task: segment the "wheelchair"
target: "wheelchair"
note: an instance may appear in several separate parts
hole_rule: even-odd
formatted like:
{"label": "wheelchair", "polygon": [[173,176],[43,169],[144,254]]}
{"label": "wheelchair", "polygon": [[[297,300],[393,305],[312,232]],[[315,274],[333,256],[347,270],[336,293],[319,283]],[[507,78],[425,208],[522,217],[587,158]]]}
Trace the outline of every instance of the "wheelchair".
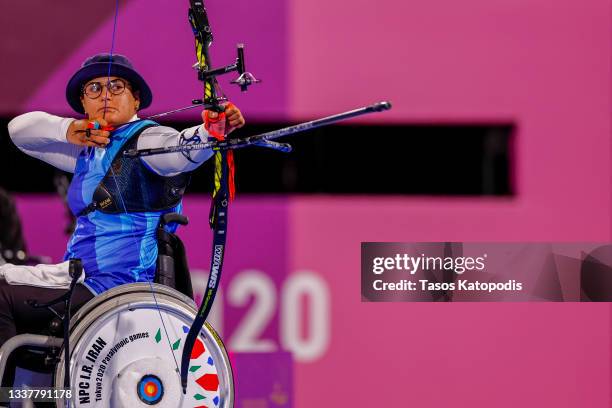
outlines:
{"label": "wheelchair", "polygon": [[4,374],[8,357],[17,351],[18,366],[52,375],[54,387],[63,388],[65,383],[65,359],[68,359],[71,394],[65,394],[54,402],[57,407],[178,407],[232,408],[234,403],[234,386],[231,366],[224,344],[211,325],[206,322],[191,353],[187,391],[183,394],[180,379],[179,366],[185,339],[190,325],[197,313],[183,245],[177,236],[166,231],[164,227],[170,223],[187,224],[187,218],[174,212],[161,217],[157,232],[159,254],[157,264],[155,283],[137,283],[118,286],[95,297],[80,308],[70,320],[69,331],[70,355],[66,356],[62,346],[65,340],[57,335],[62,325],[56,318],[50,324],[51,336],[24,334],[13,337],[0,348],[0,380]]}

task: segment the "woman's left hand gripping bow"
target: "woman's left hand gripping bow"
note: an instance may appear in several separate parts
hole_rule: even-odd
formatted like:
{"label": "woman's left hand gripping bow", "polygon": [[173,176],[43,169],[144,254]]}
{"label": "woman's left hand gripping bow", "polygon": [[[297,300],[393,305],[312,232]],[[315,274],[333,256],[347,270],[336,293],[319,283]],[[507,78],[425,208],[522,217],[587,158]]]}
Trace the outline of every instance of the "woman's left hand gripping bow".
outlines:
{"label": "woman's left hand gripping bow", "polygon": [[224,105],[224,111],[220,114],[214,111],[206,110],[202,112],[202,117],[205,129],[214,137],[219,140],[222,140],[225,135],[227,135],[236,129],[244,126],[245,120],[240,110],[231,102]]}

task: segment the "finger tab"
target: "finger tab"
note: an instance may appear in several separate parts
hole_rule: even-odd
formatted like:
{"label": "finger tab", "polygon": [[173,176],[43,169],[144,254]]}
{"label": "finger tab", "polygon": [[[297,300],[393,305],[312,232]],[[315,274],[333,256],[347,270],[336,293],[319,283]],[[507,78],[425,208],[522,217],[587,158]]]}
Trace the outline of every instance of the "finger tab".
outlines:
{"label": "finger tab", "polygon": [[87,123],[87,129],[99,130],[98,129],[100,128],[100,124],[96,121],[91,121]]}

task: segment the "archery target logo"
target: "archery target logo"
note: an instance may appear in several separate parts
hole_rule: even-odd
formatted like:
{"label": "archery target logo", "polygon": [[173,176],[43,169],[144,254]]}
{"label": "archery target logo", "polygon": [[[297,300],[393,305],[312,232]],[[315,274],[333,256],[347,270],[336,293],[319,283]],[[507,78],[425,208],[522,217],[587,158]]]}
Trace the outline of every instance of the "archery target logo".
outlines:
{"label": "archery target logo", "polygon": [[137,386],[137,393],[140,400],[150,405],[155,405],[160,401],[163,396],[164,392],[163,385],[158,377],[154,375],[145,375],[139,382]]}

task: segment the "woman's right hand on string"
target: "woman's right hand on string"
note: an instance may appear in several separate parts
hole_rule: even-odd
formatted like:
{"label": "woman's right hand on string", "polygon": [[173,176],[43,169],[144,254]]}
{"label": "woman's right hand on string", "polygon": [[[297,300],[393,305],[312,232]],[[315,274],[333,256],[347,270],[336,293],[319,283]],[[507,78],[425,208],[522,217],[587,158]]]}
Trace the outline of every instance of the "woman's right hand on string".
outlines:
{"label": "woman's right hand on string", "polygon": [[83,119],[73,121],[68,128],[66,136],[67,141],[70,143],[81,146],[100,147],[106,147],[110,142],[110,132],[105,130],[97,129],[91,129],[90,123],[95,122],[99,123],[99,127],[103,127],[108,125],[106,121],[102,118],[98,118],[93,120]]}

